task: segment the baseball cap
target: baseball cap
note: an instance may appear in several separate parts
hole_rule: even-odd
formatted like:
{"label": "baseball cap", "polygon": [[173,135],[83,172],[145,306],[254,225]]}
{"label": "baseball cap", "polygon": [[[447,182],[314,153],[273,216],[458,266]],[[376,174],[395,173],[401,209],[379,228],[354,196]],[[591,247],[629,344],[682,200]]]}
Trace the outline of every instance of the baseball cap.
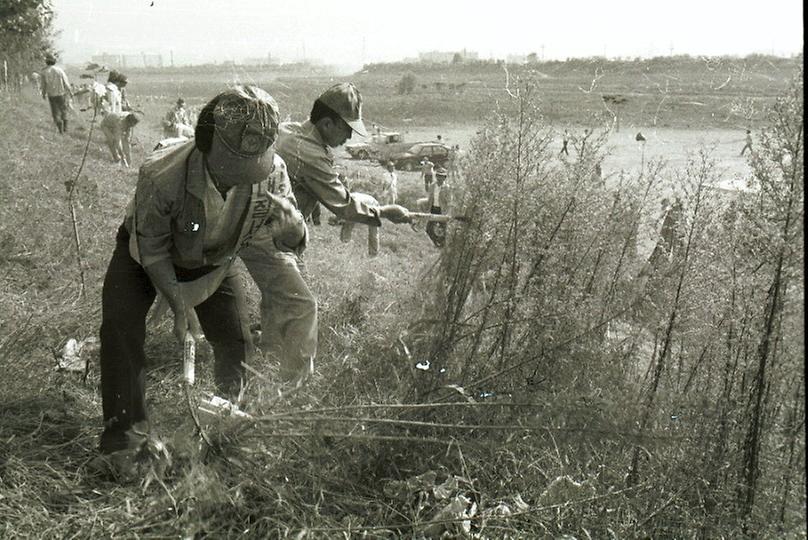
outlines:
{"label": "baseball cap", "polygon": [[318,100],[331,109],[357,133],[363,136],[368,136],[361,117],[362,98],[360,93],[353,83],[339,83],[329,88],[319,96]]}
{"label": "baseball cap", "polygon": [[264,154],[275,141],[280,115],[277,103],[266,91],[254,86],[238,86],[221,95],[213,113],[216,133],[230,152],[241,157],[253,157]]}

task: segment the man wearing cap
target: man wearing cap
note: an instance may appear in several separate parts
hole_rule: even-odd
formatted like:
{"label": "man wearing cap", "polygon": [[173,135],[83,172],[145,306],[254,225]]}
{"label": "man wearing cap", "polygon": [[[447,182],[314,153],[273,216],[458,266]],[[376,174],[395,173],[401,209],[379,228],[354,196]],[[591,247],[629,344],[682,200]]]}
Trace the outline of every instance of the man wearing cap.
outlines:
{"label": "man wearing cap", "polygon": [[[290,122],[280,124],[276,150],[286,163],[295,197],[303,216],[308,218],[319,202],[342,220],[379,227],[383,218],[395,223],[407,223],[412,221],[406,208],[396,205],[370,206],[354,197],[339,179],[335,166],[332,149],[340,146],[350,139],[354,131],[364,136],[366,132],[361,117],[362,97],[352,83],[341,83],[330,87],[315,100],[308,120],[302,123]],[[317,302],[301,275],[297,259],[291,254],[278,252],[265,244],[267,250],[252,245],[239,253],[262,293],[261,310],[263,336],[276,335],[276,340],[262,340],[262,350],[280,356],[282,378],[300,384],[312,373],[317,344]]]}
{"label": "man wearing cap", "polygon": [[[446,169],[442,167],[438,167],[435,171],[435,180],[429,187],[427,201],[427,206],[431,214],[448,214],[452,200],[452,194],[450,185],[446,183],[447,173]],[[445,240],[446,224],[430,221],[426,227],[426,233],[436,247],[443,247]]]}
{"label": "man wearing cap", "polygon": [[41,91],[43,99],[48,99],[53,119],[60,134],[66,133],[68,123],[67,119],[68,115],[69,101],[72,97],[72,93],[69,81],[63,69],[56,65],[56,57],[52,54],[45,55],[45,62],[47,66],[41,73]]}
{"label": "man wearing cap", "polygon": [[158,292],[167,300],[174,313],[174,336],[183,344],[191,321],[197,319],[215,354],[214,376],[220,394],[230,398],[238,392],[244,375],[243,362],[249,357],[252,345],[241,279],[232,264],[238,251],[260,233],[279,251],[301,249],[307,236],[302,216],[294,207],[294,200],[283,160],[271,149],[276,137],[279,112],[273,97],[255,86],[237,86],[216,96],[201,110],[194,139],[153,153],[140,168],[136,191],[117,234],[116,244],[104,281],[102,300],[101,348],[100,355],[104,429],[99,446],[102,454],[132,448],[142,430],[148,429],[145,402],[145,317]]}

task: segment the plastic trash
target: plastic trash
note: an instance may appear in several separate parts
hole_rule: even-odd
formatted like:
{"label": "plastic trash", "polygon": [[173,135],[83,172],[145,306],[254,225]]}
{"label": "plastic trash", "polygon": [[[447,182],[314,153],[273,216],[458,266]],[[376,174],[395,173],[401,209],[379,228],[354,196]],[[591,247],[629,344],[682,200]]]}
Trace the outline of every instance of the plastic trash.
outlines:
{"label": "plastic trash", "polygon": [[67,341],[57,362],[57,369],[62,370],[76,372],[84,372],[91,354],[98,349],[98,341],[96,337],[92,336],[81,341],[71,338]]}
{"label": "plastic trash", "polygon": [[202,398],[199,406],[199,410],[210,415],[224,418],[231,417],[242,419],[250,419],[253,417],[239,408],[238,405],[224,398],[212,394],[208,397]]}

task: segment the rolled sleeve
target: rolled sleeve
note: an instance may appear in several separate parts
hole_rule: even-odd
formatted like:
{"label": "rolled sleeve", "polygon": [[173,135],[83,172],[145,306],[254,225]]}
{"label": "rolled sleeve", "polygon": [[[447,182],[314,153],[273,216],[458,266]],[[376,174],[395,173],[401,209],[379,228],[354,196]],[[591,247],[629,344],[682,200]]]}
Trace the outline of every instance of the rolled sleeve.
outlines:
{"label": "rolled sleeve", "polygon": [[152,176],[145,174],[141,172],[135,195],[135,213],[134,228],[141,264],[146,267],[161,260],[171,258],[171,249],[173,244],[171,227],[173,208],[173,199],[165,194]]}
{"label": "rolled sleeve", "polygon": [[[290,128],[282,126],[276,148],[287,164],[293,182],[305,216],[313,209],[315,200],[321,203],[339,218],[349,221],[370,225],[382,226],[378,209],[369,207],[353,198],[348,190],[339,180],[334,168],[333,157],[313,134],[314,126],[300,127],[296,131]],[[310,202],[303,199],[302,195],[313,200]]]}
{"label": "rolled sleeve", "polygon": [[311,156],[305,167],[302,175],[298,178],[303,186],[320,202],[339,218],[349,221],[370,225],[382,226],[378,209],[367,205],[353,197],[346,187],[340,182],[333,168],[332,161],[325,156]]}

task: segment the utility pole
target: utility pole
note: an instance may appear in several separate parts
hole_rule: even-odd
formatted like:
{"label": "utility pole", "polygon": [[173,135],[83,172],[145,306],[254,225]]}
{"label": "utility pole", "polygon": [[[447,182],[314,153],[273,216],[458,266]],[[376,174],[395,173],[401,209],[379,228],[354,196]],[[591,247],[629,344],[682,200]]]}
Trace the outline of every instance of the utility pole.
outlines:
{"label": "utility pole", "polygon": [[541,46],[541,60],[544,61],[545,59],[545,46],[543,43]]}
{"label": "utility pole", "polygon": [[174,59],[173,54],[173,50],[174,49],[170,50],[170,60],[171,66],[173,69],[174,65]]}

